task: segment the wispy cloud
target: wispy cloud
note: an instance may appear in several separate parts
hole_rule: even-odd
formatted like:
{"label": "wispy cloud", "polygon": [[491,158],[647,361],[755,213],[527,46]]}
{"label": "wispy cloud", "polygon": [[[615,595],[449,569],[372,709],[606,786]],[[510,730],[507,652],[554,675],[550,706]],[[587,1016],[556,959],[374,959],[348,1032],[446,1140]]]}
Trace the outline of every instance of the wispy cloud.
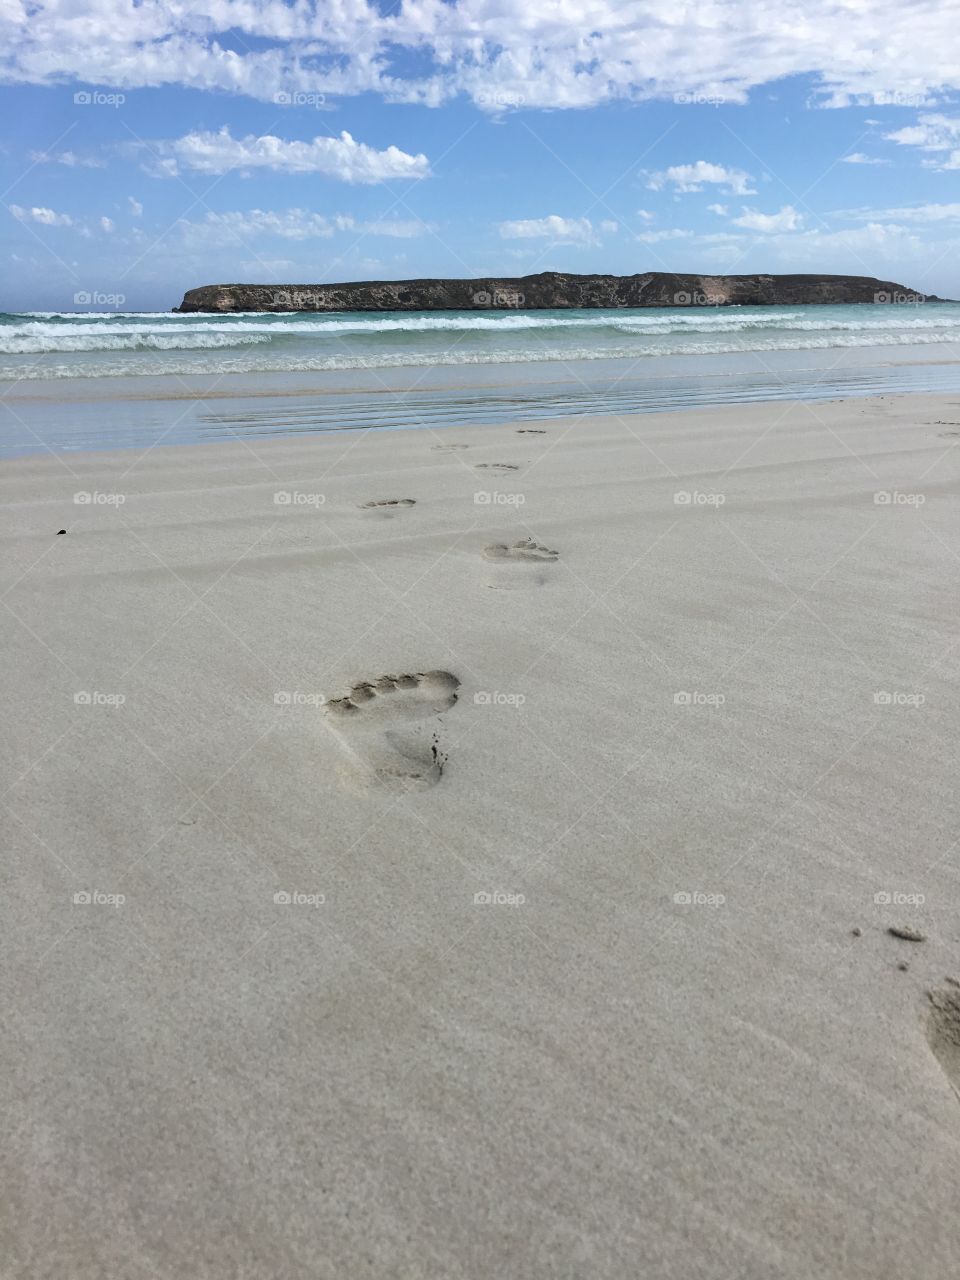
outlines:
{"label": "wispy cloud", "polygon": [[230,170],[240,171],[267,170],[292,174],[318,174],[353,184],[374,184],[396,179],[420,179],[430,175],[429,160],[422,154],[411,155],[392,145],[380,150],[357,141],[346,130],[337,137],[317,136],[310,141],[286,140],[270,135],[234,138],[225,125],[217,132],[192,132],[178,139],[161,142],[150,150],[160,157],[159,163],[147,159],[144,166],[156,176],[175,176],[181,168],[208,174],[222,174]]}
{"label": "wispy cloud", "polygon": [[785,205],[775,214],[765,214],[745,207],[741,215],[731,220],[734,225],[765,234],[789,232],[799,230],[803,223],[802,217],[793,206]]}
{"label": "wispy cloud", "polygon": [[506,221],[499,224],[500,237],[507,239],[550,239],[554,241],[587,245],[596,243],[596,233],[590,220],[586,217],[577,219],[562,217],[558,215],[550,215],[538,219],[516,220]]}
{"label": "wispy cloud", "polygon": [[21,221],[32,221],[48,227],[59,226],[68,227],[74,225],[73,219],[67,213],[58,213],[47,207],[37,207],[25,208],[12,203],[9,207],[14,217]]}
{"label": "wispy cloud", "polygon": [[702,160],[693,163],[672,166],[663,171],[648,174],[647,188],[657,191],[672,185],[679,192],[700,192],[705,184],[723,186],[730,194],[743,195],[757,194],[751,184],[753,180],[745,171]]}

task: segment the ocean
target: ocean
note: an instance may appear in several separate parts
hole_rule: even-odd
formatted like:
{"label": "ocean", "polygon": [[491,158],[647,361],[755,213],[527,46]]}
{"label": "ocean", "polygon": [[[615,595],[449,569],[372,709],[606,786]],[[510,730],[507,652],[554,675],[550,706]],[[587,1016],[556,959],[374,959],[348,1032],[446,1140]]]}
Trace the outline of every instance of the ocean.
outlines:
{"label": "ocean", "polygon": [[[476,312],[216,314],[33,312],[0,316],[0,454],[189,443],[215,438],[524,419],[574,414],[639,411],[761,399],[814,398],[913,391],[960,390],[960,303],[931,304]],[[150,410],[130,411],[133,401],[150,401]]]}

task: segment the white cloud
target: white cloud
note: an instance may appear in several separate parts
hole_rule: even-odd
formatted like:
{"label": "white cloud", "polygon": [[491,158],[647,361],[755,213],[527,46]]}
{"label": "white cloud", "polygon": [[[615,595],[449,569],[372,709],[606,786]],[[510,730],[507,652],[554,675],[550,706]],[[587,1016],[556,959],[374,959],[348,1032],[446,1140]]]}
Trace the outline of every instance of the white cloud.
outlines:
{"label": "white cloud", "polygon": [[10,211],[19,221],[33,221],[46,226],[73,226],[73,220],[68,214],[56,212],[46,207],[34,207],[27,209],[17,205],[9,205]]}
{"label": "white cloud", "polygon": [[703,184],[723,185],[730,194],[745,195],[756,194],[756,190],[749,185],[753,180],[749,174],[739,169],[729,169],[721,165],[699,160],[691,164],[675,165],[661,172],[649,174],[647,185],[651,190],[660,190],[667,185],[673,185],[679,192],[697,192],[703,190]]}
{"label": "white cloud", "polygon": [[886,135],[887,140],[903,145],[914,146],[925,152],[938,153],[948,152],[951,154],[923,163],[940,170],[952,170],[960,168],[960,117],[948,117],[942,114],[921,114],[916,125],[906,127]]}
{"label": "white cloud", "polygon": [[724,204],[714,203],[707,206],[707,211],[711,212],[719,216],[726,216],[728,212],[728,207]]}
{"label": "white cloud", "polygon": [[132,196],[128,196],[128,201],[132,215],[135,217],[140,217],[143,212],[143,205]]}
{"label": "white cloud", "polygon": [[373,90],[392,101],[438,104],[462,91],[484,110],[495,114],[513,105],[574,107],[685,94],[741,101],[753,86],[810,73],[833,101],[915,102],[957,84],[956,13],[950,4],[873,0],[863,4],[808,0],[802,7],[770,0],[726,0],[721,4],[678,8],[674,0],[585,0],[577,5],[549,0],[526,0],[520,7],[497,0],[412,0],[388,7],[371,0],[283,4],[252,0],[211,0],[201,7],[165,0],[135,6],[106,0],[6,0],[0,19],[0,71],[6,80],[53,84],[70,80],[123,88],[177,84],[243,94],[270,102],[279,94],[311,93],[340,98]]}
{"label": "white cloud", "polygon": [[303,241],[320,238],[327,239],[338,233],[351,233],[363,236],[382,236],[406,239],[426,234],[436,229],[435,225],[415,219],[381,219],[363,220],[348,214],[324,215],[298,207],[281,211],[255,209],[244,211],[209,212],[204,219],[195,222],[184,219],[178,223],[179,231],[191,242],[220,244],[226,236],[231,241],[272,236],[291,241]]}
{"label": "white cloud", "polygon": [[891,162],[887,159],[867,156],[866,154],[859,152],[855,152],[842,158],[843,163],[860,165],[875,166],[888,166]]}
{"label": "white cloud", "polygon": [[554,241],[588,245],[596,244],[596,238],[592,224],[588,218],[573,219],[552,215],[538,219],[505,221],[499,224],[499,232],[502,238],[512,239],[535,238],[549,238]]}
{"label": "white cloud", "polygon": [[195,132],[178,139],[159,143],[154,149],[162,159],[159,167],[148,162],[147,167],[157,176],[175,176],[180,168],[211,174],[221,174],[231,170],[263,169],[281,172],[322,174],[349,183],[373,184],[396,179],[418,179],[430,175],[429,162],[424,154],[411,155],[394,146],[379,150],[357,141],[345,130],[339,137],[317,136],[311,142],[289,141],[270,135],[233,138],[227,126],[217,132]]}
{"label": "white cloud", "polygon": [[606,234],[616,234],[619,228],[618,223],[612,220],[604,220],[600,222],[599,227],[600,231]]}
{"label": "white cloud", "polygon": [[82,157],[71,151],[55,152],[46,152],[30,151],[30,159],[35,163],[54,163],[73,168],[81,167],[86,168],[105,168],[105,162],[101,159],[93,157]]}
{"label": "white cloud", "polygon": [[649,223],[655,220],[655,214],[645,209],[641,208],[636,210],[636,216],[645,222]]}
{"label": "white cloud", "polygon": [[652,232],[639,233],[636,237],[638,241],[649,244],[654,244],[677,239],[688,238],[694,234],[691,231],[682,229],[671,229]]}
{"label": "white cloud", "polygon": [[745,207],[741,216],[731,220],[734,225],[766,234],[796,231],[802,227],[802,217],[791,205],[785,205],[775,214],[765,214]]}
{"label": "white cloud", "polygon": [[101,216],[99,220],[99,224],[102,230],[107,233],[112,233],[114,229],[114,223],[108,216]]}
{"label": "white cloud", "polygon": [[930,203],[926,204],[882,209],[867,208],[836,211],[833,216],[862,221],[879,222],[890,220],[900,223],[905,222],[934,223],[947,221],[960,220],[960,203]]}

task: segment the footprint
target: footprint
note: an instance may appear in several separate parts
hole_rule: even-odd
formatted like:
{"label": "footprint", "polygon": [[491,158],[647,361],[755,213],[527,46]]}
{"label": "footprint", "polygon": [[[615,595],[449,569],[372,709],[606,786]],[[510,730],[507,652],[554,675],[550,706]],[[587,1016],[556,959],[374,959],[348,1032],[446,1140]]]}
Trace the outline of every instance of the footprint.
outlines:
{"label": "footprint", "polygon": [[435,670],[413,674],[385,675],[374,681],[357,683],[344,697],[326,702],[325,714],[351,760],[350,779],[361,785],[385,788],[397,792],[423,790],[436,784],[442,776],[446,760],[438,738],[439,723],[435,718],[457,702],[460,680],[448,671]]}
{"label": "footprint", "polygon": [[511,544],[495,543],[484,548],[482,555],[493,567],[486,585],[494,589],[515,589],[530,585],[543,585],[547,580],[546,566],[552,565],[559,557],[558,552],[535,542],[531,539],[524,539]]}
{"label": "footprint", "polygon": [[944,431],[946,432],[937,433],[939,438],[956,438],[960,437],[960,431]]}
{"label": "footprint", "polygon": [[960,983],[955,979],[947,979],[947,984],[940,989],[928,992],[931,1008],[927,1030],[928,1041],[935,1056],[955,1091],[960,1099]]}
{"label": "footprint", "polygon": [[499,473],[504,473],[514,471],[518,471],[520,468],[519,464],[495,463],[486,463],[482,464],[475,464],[475,469],[480,470],[492,470]]}
{"label": "footprint", "polygon": [[411,507],[417,503],[415,499],[403,498],[405,499],[373,500],[361,504],[361,511],[383,518],[391,518],[403,510]]}
{"label": "footprint", "polygon": [[546,429],[526,428],[520,428],[515,430],[517,434],[547,434]]}
{"label": "footprint", "polygon": [[458,443],[448,443],[431,446],[432,451],[455,451],[464,450],[470,448],[470,445]]}

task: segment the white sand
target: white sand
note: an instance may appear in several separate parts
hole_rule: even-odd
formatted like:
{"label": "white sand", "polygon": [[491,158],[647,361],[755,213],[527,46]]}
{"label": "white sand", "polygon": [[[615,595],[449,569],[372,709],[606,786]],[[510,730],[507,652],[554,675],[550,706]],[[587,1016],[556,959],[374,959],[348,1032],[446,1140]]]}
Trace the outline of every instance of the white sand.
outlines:
{"label": "white sand", "polygon": [[[499,427],[334,436],[15,461],[3,478],[4,810],[2,1091],[9,1128],[0,1146],[3,1280],[547,1277],[750,1280],[960,1275],[958,1007],[943,979],[960,971],[958,636],[960,397],[904,397],[545,423],[546,435]],[[386,674],[411,677],[323,711],[318,702]],[[76,491],[125,496],[123,505],[73,503]],[[920,928],[921,944],[890,937],[889,924]],[[275,504],[277,491],[326,499]],[[415,506],[360,509],[390,498]]]}

